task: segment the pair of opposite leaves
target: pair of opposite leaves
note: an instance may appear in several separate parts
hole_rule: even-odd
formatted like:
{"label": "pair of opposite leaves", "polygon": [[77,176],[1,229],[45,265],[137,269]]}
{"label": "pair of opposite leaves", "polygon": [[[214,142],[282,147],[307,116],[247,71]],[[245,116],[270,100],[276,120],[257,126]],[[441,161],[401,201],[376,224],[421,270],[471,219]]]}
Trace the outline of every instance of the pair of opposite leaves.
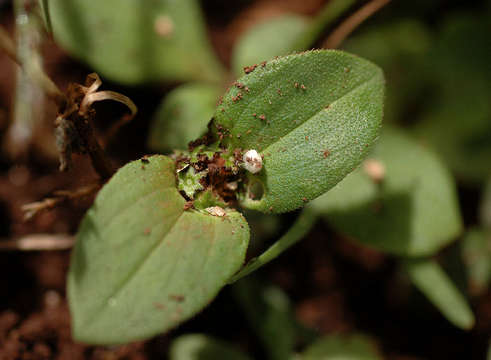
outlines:
{"label": "pair of opposite leaves", "polygon": [[[243,264],[249,240],[249,229],[246,221],[238,211],[228,208],[223,218],[195,210],[184,210],[185,201],[176,188],[174,160],[164,156],[154,156],[145,161],[134,161],[121,168],[102,190],[81,224],[68,278],[68,290],[74,338],[83,342],[104,344],[121,343],[149,337],[172,328],[204,308]],[[264,156],[262,172],[248,175],[250,184],[260,182],[264,190],[262,198],[256,201],[244,196],[241,206],[265,212],[281,213],[296,209],[330,189],[360,164],[378,135],[383,109],[384,78],[381,70],[370,62],[343,52],[320,50],[278,58],[258,66],[250,73],[241,78],[226,94],[217,109],[213,121],[229,132],[224,143],[228,148],[255,149]]]}

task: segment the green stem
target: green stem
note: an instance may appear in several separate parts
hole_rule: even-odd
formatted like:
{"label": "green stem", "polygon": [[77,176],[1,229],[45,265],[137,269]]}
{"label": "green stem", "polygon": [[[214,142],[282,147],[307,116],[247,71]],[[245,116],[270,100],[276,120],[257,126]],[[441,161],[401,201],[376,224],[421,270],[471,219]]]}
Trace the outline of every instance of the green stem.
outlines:
{"label": "green stem", "polygon": [[[24,155],[29,147],[32,137],[34,129],[42,120],[44,112],[44,101],[42,89],[37,82],[33,80],[28,71],[19,68],[17,71],[15,95],[13,115],[13,120],[8,132],[7,142],[9,151],[13,157],[18,157]],[[40,48],[42,41],[42,33],[39,28],[39,24],[36,18],[32,16],[26,9],[25,0],[17,0],[13,2],[16,22],[16,50],[12,41],[8,37],[6,33],[2,35],[4,45],[3,47],[9,55],[18,62],[23,65],[24,69],[36,66],[41,67],[42,61],[40,54]]]}
{"label": "green stem", "polygon": [[258,257],[253,259],[227,282],[231,284],[248,275],[271,261],[300,240],[308,233],[317,220],[317,217],[313,211],[306,207],[302,212],[288,231],[277,241]]}

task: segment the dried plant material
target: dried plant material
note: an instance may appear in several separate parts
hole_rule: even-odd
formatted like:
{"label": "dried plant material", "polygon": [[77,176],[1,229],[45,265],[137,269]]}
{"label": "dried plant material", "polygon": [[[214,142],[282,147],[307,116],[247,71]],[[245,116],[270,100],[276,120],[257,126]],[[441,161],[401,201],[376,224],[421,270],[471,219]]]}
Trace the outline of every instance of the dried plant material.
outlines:
{"label": "dried plant material", "polygon": [[0,50],[1,50],[9,57],[15,62],[20,65],[20,61],[17,57],[14,43],[7,32],[4,28],[0,26]]}
{"label": "dried plant material", "polygon": [[33,234],[17,239],[0,241],[0,251],[47,251],[71,249],[75,242],[75,237],[67,234]]}
{"label": "dried plant material", "polygon": [[212,206],[214,207],[209,207],[205,209],[208,213],[214,216],[223,217],[227,214],[226,213],[224,209],[218,206]]}
{"label": "dried plant material", "polygon": [[[111,91],[97,91],[102,83],[98,75],[94,73],[87,75],[86,86],[73,83],[69,85],[67,92],[68,101],[62,112],[59,114],[55,123],[56,127],[56,138],[58,149],[60,153],[60,170],[65,171],[69,169],[71,164],[71,157],[72,153],[89,154],[94,168],[103,180],[110,178],[114,172],[112,165],[95,136],[92,124],[94,112],[90,107],[94,102],[104,100],[114,100],[125,104],[130,110],[131,114],[122,118],[124,124],[132,119],[137,112],[137,107],[129,98],[121,94]],[[119,127],[123,124],[119,122],[115,126]],[[114,133],[115,129],[113,127],[109,133]]]}
{"label": "dried plant material", "polygon": [[99,183],[96,183],[79,188],[74,191],[60,190],[54,193],[55,197],[45,199],[41,201],[28,204],[22,206],[22,210],[24,213],[24,220],[28,220],[32,218],[40,212],[51,209],[69,200],[73,200],[77,199],[94,194],[101,186]]}

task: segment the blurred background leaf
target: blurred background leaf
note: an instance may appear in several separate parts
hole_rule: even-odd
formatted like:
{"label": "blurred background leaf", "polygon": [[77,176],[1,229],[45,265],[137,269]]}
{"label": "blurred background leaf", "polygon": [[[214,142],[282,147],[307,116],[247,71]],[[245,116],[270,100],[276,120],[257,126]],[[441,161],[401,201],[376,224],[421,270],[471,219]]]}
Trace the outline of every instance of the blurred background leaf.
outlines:
{"label": "blurred background leaf", "polygon": [[491,20],[490,16],[460,14],[446,19],[435,39],[434,46],[427,56],[429,69],[433,77],[436,99],[428,105],[427,110],[415,127],[415,133],[425,142],[437,150],[459,179],[474,184],[482,182],[490,175],[491,168],[491,102],[488,98],[491,93],[491,38],[487,35],[491,34]]}
{"label": "blurred background leaf", "polygon": [[197,80],[212,81],[220,81],[224,73],[222,66],[217,60],[209,42],[199,3],[194,0],[143,0],[137,1],[99,0],[51,0],[46,3],[46,17],[50,19],[55,40],[73,56],[85,62],[101,75],[117,82],[128,84],[140,84],[144,82]]}
{"label": "blurred background leaf", "polygon": [[373,61],[383,69],[386,77],[386,96],[384,106],[384,123],[402,122],[421,108],[421,103],[426,104],[427,90],[429,82],[426,66],[426,55],[432,45],[432,34],[423,23],[415,19],[408,18],[370,26],[364,31],[347,39],[341,48]]}
{"label": "blurred background leaf", "polygon": [[481,224],[488,229],[491,229],[491,178],[489,178],[484,188],[480,206],[480,213],[479,213]]}
{"label": "blurred background leaf", "polygon": [[471,294],[476,295],[484,293],[489,287],[491,280],[491,231],[477,228],[470,228],[463,238],[461,243],[462,259],[466,267],[466,271]]}
{"label": "blurred background leaf", "polygon": [[349,335],[329,335],[319,339],[316,341],[305,350],[300,359],[305,360],[383,360],[375,344],[371,339],[364,335],[356,334],[351,334]]}
{"label": "blurred background leaf", "polygon": [[291,53],[295,51],[301,51],[309,49],[328,26],[335,21],[357,1],[355,0],[330,0],[315,17],[311,19],[306,17],[291,13],[268,19],[252,27],[239,38],[234,48],[232,55],[232,69],[238,76],[242,75],[244,67],[270,60],[276,56],[283,56]]}
{"label": "blurred background leaf", "polygon": [[308,26],[308,20],[304,17],[294,14],[290,14],[267,20],[253,27],[241,37],[233,52],[232,67],[236,75],[242,75],[244,67],[266,61],[276,56],[288,54],[295,50],[295,43],[304,33]]}
{"label": "blurred background leaf", "polygon": [[177,338],[171,343],[169,359],[172,360],[224,360],[228,359],[232,360],[251,360],[248,356],[236,349],[232,346],[224,342],[202,334],[187,334]]}
{"label": "blurred background leaf", "polygon": [[[313,202],[312,207],[322,214],[335,229],[365,244],[386,252],[406,256],[417,256],[433,254],[455,239],[462,230],[462,224],[454,180],[449,172],[436,156],[399,130],[385,126],[379,141],[371,154],[361,167],[348,176],[333,189]],[[381,179],[374,179],[367,166],[367,160],[377,162],[383,172]]]}
{"label": "blurred background leaf", "polygon": [[475,320],[474,316],[465,298],[451,280],[436,262],[428,259],[416,259],[404,261],[403,265],[409,276],[411,281],[448,320],[456,326],[467,330],[473,327]]}
{"label": "blurred background leaf", "polygon": [[186,149],[189,142],[197,139],[206,132],[208,122],[210,121],[215,110],[218,98],[221,94],[221,87],[204,83],[188,83],[180,86],[169,92],[162,102],[153,118],[149,134],[148,146],[153,150],[162,152],[171,151],[175,149]]}
{"label": "blurred background leaf", "polygon": [[284,292],[276,286],[263,284],[256,276],[250,276],[236,283],[233,287],[235,296],[244,311],[250,327],[257,335],[260,339],[268,355],[267,358],[273,360],[281,360],[288,359],[291,355],[297,342],[298,333],[300,329],[300,325],[296,322],[293,310],[290,301]]}

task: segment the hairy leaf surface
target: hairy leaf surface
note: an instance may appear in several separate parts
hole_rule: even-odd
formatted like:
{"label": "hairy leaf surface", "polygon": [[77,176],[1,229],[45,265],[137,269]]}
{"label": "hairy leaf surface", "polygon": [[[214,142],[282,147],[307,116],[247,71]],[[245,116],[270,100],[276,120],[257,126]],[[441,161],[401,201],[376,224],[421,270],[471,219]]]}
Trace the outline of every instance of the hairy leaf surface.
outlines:
{"label": "hairy leaf surface", "polygon": [[80,227],[68,277],[68,294],[72,318],[73,335],[76,340],[89,343],[105,344],[122,343],[149,337],[172,328],[197,313],[211,301],[226,282],[242,265],[249,238],[248,226],[241,214],[229,209],[225,217],[218,217],[192,210],[184,211],[185,199],[177,192],[173,160],[163,156],[154,156],[132,162],[120,169],[98,195],[94,204],[87,214]]}
{"label": "hairy leaf surface", "polygon": [[384,78],[381,70],[372,63],[352,55],[337,51],[319,50],[275,59],[260,65],[247,75],[238,80],[237,84],[225,95],[215,114],[215,126],[224,137],[223,142],[230,147],[258,150],[263,157],[263,169],[258,174],[249,176],[249,186],[261,185],[264,191],[262,197],[253,199],[248,193],[242,200],[243,206],[261,211],[278,213],[294,210],[330,189],[356,167],[369,151],[370,146],[376,139],[382,118],[383,106]]}

